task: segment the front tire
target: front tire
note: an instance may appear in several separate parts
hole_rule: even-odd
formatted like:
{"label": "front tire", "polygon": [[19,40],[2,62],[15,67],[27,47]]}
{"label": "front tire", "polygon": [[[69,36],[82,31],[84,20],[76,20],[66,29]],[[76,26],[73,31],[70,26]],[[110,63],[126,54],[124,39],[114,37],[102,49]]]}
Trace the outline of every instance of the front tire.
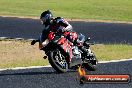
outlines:
{"label": "front tire", "polygon": [[52,51],[48,54],[48,58],[49,62],[54,69],[59,73],[63,73],[68,71],[68,65],[66,61],[65,56],[58,50],[60,49],[56,49]]}

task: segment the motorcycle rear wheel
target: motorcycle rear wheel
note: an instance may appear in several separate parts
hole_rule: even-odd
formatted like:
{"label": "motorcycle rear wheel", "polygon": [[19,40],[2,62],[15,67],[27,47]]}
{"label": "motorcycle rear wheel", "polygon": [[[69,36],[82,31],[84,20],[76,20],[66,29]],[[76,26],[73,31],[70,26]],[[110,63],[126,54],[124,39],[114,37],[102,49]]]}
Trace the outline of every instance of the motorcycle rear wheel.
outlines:
{"label": "motorcycle rear wheel", "polygon": [[97,66],[96,66],[98,63],[98,61],[95,55],[93,55],[94,60],[95,58],[95,63],[91,63],[93,62],[89,63],[91,62],[83,63],[83,65],[87,70],[91,71],[95,71],[97,68]]}
{"label": "motorcycle rear wheel", "polygon": [[91,63],[84,63],[83,66],[89,71],[95,71],[97,69],[96,65],[92,65]]}
{"label": "motorcycle rear wheel", "polygon": [[59,73],[64,73],[68,71],[68,65],[63,54],[58,50],[60,49],[55,49],[53,50],[49,53],[48,58],[49,62],[54,69]]}

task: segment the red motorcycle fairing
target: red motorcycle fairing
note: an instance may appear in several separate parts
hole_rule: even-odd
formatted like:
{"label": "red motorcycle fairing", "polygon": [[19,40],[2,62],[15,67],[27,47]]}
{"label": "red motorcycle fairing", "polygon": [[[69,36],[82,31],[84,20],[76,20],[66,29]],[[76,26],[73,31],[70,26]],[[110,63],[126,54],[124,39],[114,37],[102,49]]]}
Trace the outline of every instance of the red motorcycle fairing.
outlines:
{"label": "red motorcycle fairing", "polygon": [[48,35],[48,39],[51,41],[53,39],[54,39],[55,34],[52,32],[51,31]]}
{"label": "red motorcycle fairing", "polygon": [[76,32],[64,32],[64,36],[69,36],[69,40],[73,41],[77,39],[78,36]]}
{"label": "red motorcycle fairing", "polygon": [[[70,58],[67,58],[69,63],[70,61],[71,63],[72,57],[72,44],[73,46],[72,42],[68,41],[70,40],[65,37],[67,36],[71,36],[73,41],[77,38],[77,34],[74,32],[64,32],[63,35],[63,37],[59,38],[57,42],[57,44],[61,46],[64,51],[65,52],[69,54]],[[51,31],[48,35],[48,38],[50,41],[53,40],[56,35],[55,36],[54,32]]]}
{"label": "red motorcycle fairing", "polygon": [[69,40],[64,37],[62,37],[62,38],[58,40],[58,44],[62,46],[63,50],[67,53],[69,53],[70,59],[69,57],[68,62],[71,62],[72,56],[72,43],[68,41]]}

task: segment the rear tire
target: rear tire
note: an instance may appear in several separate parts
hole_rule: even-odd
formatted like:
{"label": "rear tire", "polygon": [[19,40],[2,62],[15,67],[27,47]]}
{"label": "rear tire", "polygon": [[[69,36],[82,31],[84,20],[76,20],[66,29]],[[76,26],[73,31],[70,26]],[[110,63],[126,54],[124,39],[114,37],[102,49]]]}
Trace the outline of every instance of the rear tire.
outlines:
{"label": "rear tire", "polygon": [[57,49],[56,49],[52,51],[48,54],[48,58],[49,62],[54,69],[59,73],[64,73],[68,71],[68,65],[64,56],[65,55],[61,55],[63,54]]}
{"label": "rear tire", "polygon": [[91,62],[92,61],[85,63],[83,63],[83,65],[86,69],[90,71],[94,71],[97,70],[97,66],[96,66],[98,63],[98,61],[95,55],[93,55],[93,59],[95,59]]}
{"label": "rear tire", "polygon": [[84,63],[83,66],[89,71],[95,71],[97,69],[96,65],[92,65],[91,63]]}

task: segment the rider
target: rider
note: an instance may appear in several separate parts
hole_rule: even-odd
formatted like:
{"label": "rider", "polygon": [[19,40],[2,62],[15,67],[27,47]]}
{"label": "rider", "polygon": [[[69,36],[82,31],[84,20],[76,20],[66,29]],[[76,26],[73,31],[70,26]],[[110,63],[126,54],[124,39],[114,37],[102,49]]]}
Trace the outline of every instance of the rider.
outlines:
{"label": "rider", "polygon": [[[49,31],[52,31],[50,30],[57,32],[59,34],[60,34],[66,31],[70,31],[71,33],[72,29],[72,26],[64,19],[61,17],[59,17],[53,18],[53,13],[52,15],[51,11],[47,10],[48,11],[44,11],[41,15],[40,18],[42,25],[44,25],[45,28],[44,29],[42,32],[41,37],[40,35],[40,39],[36,40],[33,40],[31,43],[31,45],[33,45],[37,42],[41,42],[40,43],[41,46],[42,44],[46,39],[48,35]],[[73,31],[71,35],[72,36],[74,34]],[[77,38],[77,35],[76,36]]]}

